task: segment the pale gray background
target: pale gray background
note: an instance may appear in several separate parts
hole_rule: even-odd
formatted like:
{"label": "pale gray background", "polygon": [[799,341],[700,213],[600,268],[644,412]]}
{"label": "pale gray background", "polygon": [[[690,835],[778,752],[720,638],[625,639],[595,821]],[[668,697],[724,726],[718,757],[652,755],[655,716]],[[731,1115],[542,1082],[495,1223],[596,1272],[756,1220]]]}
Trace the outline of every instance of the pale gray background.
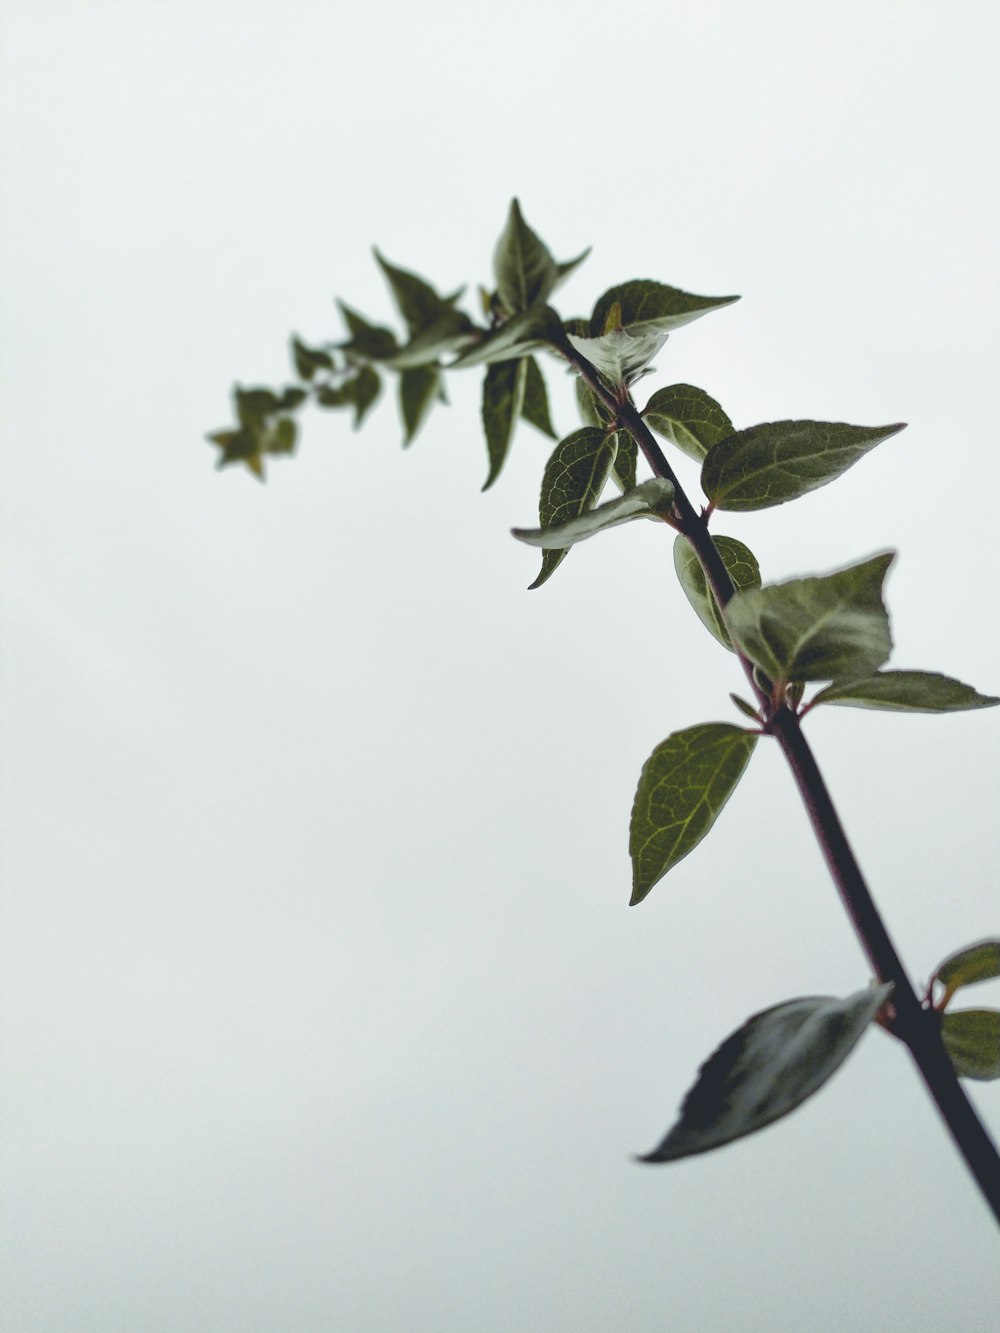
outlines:
{"label": "pale gray background", "polygon": [[[702,383],[741,425],[788,416],[912,424],[835,486],[786,508],[719,524],[754,545],[770,578],[826,570],[894,545],[901,553],[889,585],[899,665],[940,669],[996,692],[997,274],[1000,8],[984,3],[393,4],[11,2],[3,20],[2,371],[4,455],[4,1328],[13,1333],[682,1333],[996,1328],[998,1236],[902,1053],[876,1031],[821,1096],[783,1124],[714,1156],[656,1170],[629,1161],[663,1134],[700,1060],[750,1012],[799,993],[849,993],[868,978],[778,754],[764,745],[713,836],[637,909],[628,910],[627,816],[641,761],[671,729],[733,715],[726,695],[741,679],[682,603],[662,533],[630,526],[578,549],[545,589],[526,594],[538,557],[507,534],[533,518],[547,442],[524,427],[503,480],[484,498],[477,374],[467,374],[406,456],[391,401],[354,437],[342,416],[308,417],[299,458],[275,465],[266,488],[240,470],[217,474],[203,432],[227,423],[230,382],[282,382],[288,336],[336,337],[335,293],[383,319],[391,308],[368,245],[450,287],[489,280],[491,251],[512,193],[561,259],[595,245],[561,304],[579,314],[611,283],[640,275],[744,300],[671,338],[658,379]],[[808,728],[900,947],[918,979],[955,946],[996,931],[997,714],[916,719],[829,709]],[[577,424],[566,381],[550,376],[562,430]],[[1000,1090],[971,1089],[994,1131],[1000,1130]]]}

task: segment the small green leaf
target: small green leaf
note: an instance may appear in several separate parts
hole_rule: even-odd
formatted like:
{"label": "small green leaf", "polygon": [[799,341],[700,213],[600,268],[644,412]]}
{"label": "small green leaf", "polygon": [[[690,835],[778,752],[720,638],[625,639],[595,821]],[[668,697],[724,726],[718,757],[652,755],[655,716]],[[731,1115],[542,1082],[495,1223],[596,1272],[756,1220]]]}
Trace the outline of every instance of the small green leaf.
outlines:
{"label": "small green leaf", "polygon": [[329,353],[320,349],[313,349],[304,344],[294,335],[291,340],[293,361],[297,372],[302,380],[311,380],[317,369],[333,370],[333,360]]}
{"label": "small green leaf", "polygon": [[700,388],[684,384],[675,384],[661,389],[652,395],[642,414],[650,428],[671,441],[680,450],[698,462],[702,461],[710,448],[733,431],[732,423],[720,405]]}
{"label": "small green leaf", "polygon": [[887,659],[892,648],[888,618],[882,598],[882,582],[895,555],[887,553],[825,576],[798,579],[737,592],[726,606],[726,622],[731,635],[750,659],[773,681],[805,681],[855,679],[870,675]]}
{"label": "small green leaf", "polygon": [[630,906],[642,901],[653,886],[706,836],[743,774],[756,743],[757,735],[727,723],[701,724],[672,734],[654,750],[642,770],[632,809],[629,845],[633,868],[633,889]]}
{"label": "small green leaf", "polygon": [[[687,538],[679,535],[674,541],[674,557],[675,569],[682,588],[690,603],[702,622],[718,641],[732,651],[732,642],[695,550]],[[762,586],[758,562],[749,548],[736,539],[719,534],[712,538],[737,591]]]}
{"label": "small green leaf", "polygon": [[263,451],[272,454],[290,454],[294,452],[297,439],[297,423],[291,417],[280,417],[266,434],[263,439],[262,444]]}
{"label": "small green leaf", "polygon": [[940,964],[931,979],[945,988],[945,993],[936,1006],[939,1010],[943,1010],[954,993],[960,988],[1000,977],[1000,939],[990,938],[978,942],[953,953]]}
{"label": "small green leaf", "polygon": [[482,489],[487,490],[497,478],[506,459],[513,436],[516,423],[523,407],[527,363],[524,359],[494,363],[488,366],[483,382],[482,405],[482,419],[489,457],[489,473]]}
{"label": "small green leaf", "polygon": [[404,428],[404,447],[410,445],[424,423],[441,390],[441,372],[435,368],[420,367],[403,370],[400,376],[400,405]]}
{"label": "small green leaf", "polygon": [[659,331],[636,326],[637,332],[627,328],[613,329],[594,336],[580,336],[573,333],[565,334],[573,347],[613,385],[620,385],[631,382],[662,348],[668,335]]}
{"label": "small green leaf", "polygon": [[507,223],[497,245],[494,257],[494,268],[499,298],[510,313],[519,313],[547,300],[559,277],[558,268],[550,252],[534,231],[524,221],[517,198],[511,202]]}
{"label": "small green leaf", "polygon": [[238,430],[225,430],[208,434],[206,438],[221,450],[217,463],[218,468],[238,463],[244,463],[260,480],[264,480],[264,474],[259,434],[250,428],[245,428]]}
{"label": "small green leaf", "polygon": [[300,387],[294,386],[288,386],[282,392],[279,399],[279,405],[281,410],[286,411],[296,408],[302,404],[308,397],[308,392]]}
{"label": "small green leaf", "polygon": [[383,360],[393,356],[398,350],[399,346],[395,333],[389,328],[372,324],[366,318],[342,301],[337,301],[351,337],[350,341],[342,345],[345,352],[368,359]]}
{"label": "small green leaf", "polygon": [[844,424],[808,421],[785,421],[762,424],[730,435],[710,448],[702,468],[702,488],[717,509],[732,511],[760,510],[789,501],[833,481],[879,443],[905,428],[905,423],[869,428]]}
{"label": "small green leaf", "polygon": [[549,344],[561,335],[561,323],[557,314],[550,307],[539,305],[513,317],[463,350],[452,364],[455,369],[524,357]]}
{"label": "small green leaf", "polygon": [[242,427],[254,427],[268,416],[282,410],[282,401],[272,390],[265,388],[244,389],[236,385],[234,389],[234,400],[238,421]]}
{"label": "small green leaf", "polygon": [[553,290],[561,286],[582,262],[588,257],[591,252],[591,247],[587,246],[579,255],[572,259],[561,263],[557,263],[557,278]]}
{"label": "small green leaf", "polygon": [[709,297],[693,295],[651,280],[634,280],[609,289],[597,301],[590,322],[590,335],[595,338],[603,332],[610,309],[616,303],[620,305],[622,326],[637,338],[653,332],[665,333],[682,326],[713,310],[734,303],[739,296]]}
{"label": "small green leaf", "polygon": [[891,985],[870,987],[844,999],[829,997],[806,997],[788,1001],[758,1013],[727,1038],[701,1068],[696,1082],[685,1097],[678,1121],[653,1151],[638,1160],[650,1163],[664,1163],[713,1149],[753,1133],[790,1113],[821,1088],[847,1058],[892,991]]}
{"label": "small green leaf", "polygon": [[653,478],[612,500],[561,524],[533,530],[512,529],[512,535],[525,543],[546,549],[565,549],[601,531],[638,519],[662,520],[663,513],[671,510],[674,491],[673,484],[665,479]]}
{"label": "small green leaf", "polygon": [[381,388],[381,380],[379,374],[373,367],[367,365],[362,367],[352,382],[353,388],[353,401],[355,409],[354,428],[359,429],[366,415],[377,399]]}
{"label": "small green leaf", "polygon": [[[600,428],[583,427],[560,441],[547,463],[543,476],[539,508],[540,528],[546,528],[561,525],[593,509],[598,502],[614,462],[616,447],[615,439]],[[563,549],[544,550],[541,571],[529,588],[536,588],[546,582],[564,558],[567,550]]]}
{"label": "small green leaf", "polygon": [[838,704],[862,708],[908,712],[941,713],[990,707],[1000,703],[1000,698],[981,695],[974,689],[953,678],[933,672],[895,670],[880,672],[866,678],[829,686],[814,696],[811,706],[821,703]]}
{"label": "small green leaf", "polygon": [[739,711],[751,719],[759,723],[761,722],[761,718],[759,710],[740,696],[731,692],[729,696],[732,701]]}
{"label": "small green leaf", "polygon": [[943,1015],[941,1033],[946,1050],[959,1077],[983,1081],[1000,1079],[1000,1011],[988,1009],[969,1009],[949,1012]]}
{"label": "small green leaf", "polygon": [[536,359],[531,355],[522,360],[526,368],[523,400],[521,411],[522,418],[554,440],[557,436],[551,420],[546,383]]}
{"label": "small green leaf", "polygon": [[448,298],[441,297],[431,285],[414,273],[392,265],[375,249],[374,254],[388,282],[397,306],[407,326],[412,339],[443,317],[455,313],[452,308],[461,291]]}
{"label": "small green leaf", "polygon": [[387,364],[398,370],[437,364],[441,357],[451,354],[468,345],[471,322],[461,311],[449,310],[391,355],[382,359]]}

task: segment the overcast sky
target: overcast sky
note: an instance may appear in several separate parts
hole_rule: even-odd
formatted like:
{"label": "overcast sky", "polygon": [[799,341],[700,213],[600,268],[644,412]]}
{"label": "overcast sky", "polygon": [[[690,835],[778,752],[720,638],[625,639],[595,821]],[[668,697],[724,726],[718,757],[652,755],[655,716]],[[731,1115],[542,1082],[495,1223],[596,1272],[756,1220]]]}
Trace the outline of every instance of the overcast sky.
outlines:
{"label": "overcast sky", "polygon": [[[341,416],[307,416],[298,457],[274,464],[266,487],[238,468],[219,473],[203,432],[227,424],[231,383],[284,383],[289,332],[317,341],[340,336],[335,294],[382,320],[392,309],[369,246],[449,289],[490,281],[490,256],[512,194],[561,260],[595,246],[560,298],[564,315],[583,314],[610,284],[639,276],[743,300],[672,336],[648,384],[691,381],[718,397],[738,427],[781,418],[911,423],[834,486],[778,510],[724,519],[773,579],[825,571],[892,547],[893,665],[939,670],[999,693],[996,542],[1000,11],[994,2],[711,3],[398,4],[8,0],[2,22],[3,803],[4,1327],[18,1333],[861,1333],[997,1326],[997,1233],[902,1051],[876,1030],[819,1096],[781,1124],[713,1155],[655,1169],[630,1160],[659,1141],[705,1056],[753,1011],[801,994],[850,994],[869,978],[777,751],[763,743],[710,839],[631,910],[627,820],[641,763],[671,730],[730,719],[739,670],[692,616],[674,581],[669,543],[653,525],[630,525],[576,549],[547,586],[529,594],[538,554],[510,540],[511,525],[532,525],[548,442],[525,425],[505,474],[487,495],[476,371],[449,377],[450,398],[404,455],[394,402],[383,401],[358,436]],[[997,931],[998,711],[930,719],[829,708],[807,728],[901,952],[919,982],[955,947]],[[577,424],[568,382],[551,363],[554,416],[564,434]],[[970,1087],[988,1125],[1000,1133],[1000,1084]],[[1000,1003],[996,983],[969,1002]]]}

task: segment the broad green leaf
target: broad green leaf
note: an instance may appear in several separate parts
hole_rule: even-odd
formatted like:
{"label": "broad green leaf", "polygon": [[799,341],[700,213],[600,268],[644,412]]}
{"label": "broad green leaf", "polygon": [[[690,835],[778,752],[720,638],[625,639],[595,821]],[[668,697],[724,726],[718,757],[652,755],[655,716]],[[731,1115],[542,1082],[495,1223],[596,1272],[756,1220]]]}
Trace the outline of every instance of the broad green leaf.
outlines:
{"label": "broad green leaf", "polygon": [[[543,474],[539,510],[541,528],[559,526],[595,508],[606,483],[614,461],[616,449],[615,438],[599,428],[583,427],[561,440],[550,457]],[[566,548],[543,551],[541,571],[529,588],[537,588],[547,581],[566,555]]]}
{"label": "broad green leaf", "polygon": [[609,528],[638,519],[653,519],[662,522],[662,514],[672,507],[674,488],[672,482],[654,477],[618,497],[561,524],[539,529],[512,529],[512,535],[525,543],[547,549],[561,550]]}
{"label": "broad green leaf", "polygon": [[394,355],[398,350],[399,345],[395,333],[387,327],[373,325],[366,318],[342,301],[337,302],[352,338],[342,346],[345,352],[369,359],[384,360]]}
{"label": "broad green leaf", "polygon": [[893,670],[880,672],[866,678],[829,686],[813,697],[812,706],[821,703],[838,704],[862,708],[908,712],[941,713],[990,707],[1000,703],[1000,698],[982,695],[972,688],[953,678],[936,673],[920,671]]}
{"label": "broad green leaf", "polygon": [[437,364],[441,357],[451,354],[468,345],[472,323],[462,311],[449,310],[389,357],[383,358],[384,363],[398,369],[404,369]]}
{"label": "broad green leaf", "polygon": [[546,383],[540,368],[534,356],[528,356],[522,360],[526,368],[525,374],[524,393],[521,414],[523,418],[543,433],[554,439],[557,435],[551,420]]}
{"label": "broad green leaf", "polygon": [[375,257],[387,280],[396,303],[412,338],[419,334],[443,317],[453,312],[453,304],[461,292],[447,298],[440,296],[431,285],[414,273],[392,265],[375,249]]}
{"label": "broad green leaf", "polygon": [[570,332],[566,335],[572,346],[612,384],[620,385],[631,381],[652,359],[662,349],[668,334],[636,325],[634,329],[618,328],[593,336],[580,336]]}
{"label": "broad green leaf", "polygon": [[400,376],[400,405],[404,428],[404,448],[411,443],[425,421],[434,403],[439,397],[441,386],[440,371],[435,368],[422,367],[403,370]]}
{"label": "broad green leaf", "polygon": [[756,1014],[722,1043],[700,1070],[697,1080],[684,1099],[679,1119],[656,1148],[638,1160],[659,1164],[714,1149],[755,1132],[789,1114],[822,1087],[850,1054],[891,993],[892,985],[873,986],[843,999],[832,997],[806,997],[788,1001]]}
{"label": "broad green leaf", "polygon": [[960,988],[1000,977],[1000,939],[988,938],[953,953],[938,966],[932,980],[945,987],[945,993],[936,1007],[943,1010],[954,993]]}
{"label": "broad green leaf", "polygon": [[615,303],[620,305],[622,326],[637,338],[652,332],[665,333],[682,326],[713,310],[734,303],[739,296],[709,297],[693,295],[651,280],[635,280],[610,288],[597,301],[590,322],[591,337],[598,337],[605,329],[609,312]]}
{"label": "broad green leaf", "polygon": [[558,268],[550,252],[534,231],[525,223],[516,197],[511,204],[506,226],[497,245],[494,257],[494,267],[498,294],[503,305],[512,313],[522,313],[538,302],[545,303],[559,278]]}
{"label": "broad green leaf", "polygon": [[959,1077],[984,1081],[1000,1079],[1000,1011],[988,1009],[952,1011],[943,1015],[941,1033],[947,1053]]}
{"label": "broad green leaf", "polygon": [[324,350],[311,348],[304,344],[297,336],[293,336],[291,340],[293,362],[300,377],[305,380],[311,380],[317,369],[333,370],[333,363],[331,355]]}
{"label": "broad green leaf", "polygon": [[785,421],[762,424],[730,435],[710,448],[702,467],[702,488],[717,509],[732,511],[760,510],[789,501],[833,481],[879,443],[905,428],[905,423],[870,428],[837,423],[806,421]]}
{"label": "broad green leaf", "polygon": [[705,837],[732,793],[748,763],[757,740],[757,735],[727,723],[701,724],[672,734],[654,750],[642,770],[632,809],[629,845],[633,868],[632,906],[642,901],[657,882]]}
{"label": "broad green leaf", "polygon": [[882,582],[895,555],[887,553],[825,576],[806,578],[739,591],[726,606],[726,622],[731,635],[746,655],[773,681],[805,681],[855,679],[871,675],[888,657],[892,647],[888,618],[882,599]]}
{"label": "broad green leaf", "polygon": [[[694,548],[687,539],[679,534],[674,543],[674,557],[675,569],[682,588],[693,608],[705,626],[723,646],[733,651],[731,639]],[[762,586],[758,562],[749,548],[736,539],[719,534],[712,538],[737,591]]]}
{"label": "broad green leaf", "polygon": [[732,423],[720,405],[699,387],[683,384],[676,384],[660,389],[652,395],[642,414],[650,428],[671,441],[680,450],[700,463],[710,447],[733,432]]}
{"label": "broad green leaf", "polygon": [[495,363],[488,366],[483,383],[481,412],[489,459],[489,473],[482,489],[487,490],[498,476],[506,459],[513,436],[516,423],[523,407],[527,364],[525,359]]}
{"label": "broad green leaf", "polygon": [[561,334],[561,323],[557,314],[549,307],[540,305],[515,316],[466,347],[452,364],[455,369],[524,357],[547,345]]}

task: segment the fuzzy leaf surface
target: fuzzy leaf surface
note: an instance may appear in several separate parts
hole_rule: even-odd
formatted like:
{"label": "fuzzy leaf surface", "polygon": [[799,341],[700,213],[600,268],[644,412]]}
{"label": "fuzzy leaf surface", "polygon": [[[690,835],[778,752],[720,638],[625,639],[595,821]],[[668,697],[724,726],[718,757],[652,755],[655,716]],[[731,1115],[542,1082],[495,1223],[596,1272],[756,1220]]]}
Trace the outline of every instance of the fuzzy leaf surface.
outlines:
{"label": "fuzzy leaf surface", "polygon": [[527,544],[547,549],[564,549],[607,529],[638,519],[660,520],[662,512],[671,509],[674,492],[673,484],[664,479],[653,478],[613,499],[561,524],[539,529],[512,529],[512,535]]}
{"label": "fuzzy leaf surface", "polygon": [[481,412],[489,459],[489,472],[482,489],[487,490],[499,475],[507,456],[513,437],[515,426],[523,408],[527,363],[524,359],[491,364],[487,369],[483,383]]}
{"label": "fuzzy leaf surface", "polygon": [[517,198],[511,202],[507,223],[497,245],[494,257],[494,268],[498,294],[503,305],[512,313],[524,312],[535,304],[547,300],[559,278],[558,268],[549,250],[523,219]]}
{"label": "fuzzy leaf surface", "polygon": [[[732,642],[693,546],[684,536],[678,535],[674,543],[674,557],[675,569],[681,586],[691,605],[705,626],[722,645],[733,651]],[[758,562],[749,548],[736,539],[719,534],[712,537],[737,591],[762,586]]]}
{"label": "fuzzy leaf surface", "polygon": [[632,906],[642,901],[654,885],[706,836],[740,780],[756,744],[758,735],[727,723],[707,723],[673,733],[654,750],[642,769],[631,814],[629,846],[633,869]]}
{"label": "fuzzy leaf surface", "polygon": [[639,1159],[647,1163],[664,1163],[711,1150],[753,1133],[790,1113],[821,1088],[846,1059],[889,996],[891,985],[868,988],[843,999],[832,997],[806,997],[788,1001],[758,1013],[725,1040],[699,1071],[698,1079],[685,1098],[677,1122],[653,1151]]}
{"label": "fuzzy leaf surface", "polygon": [[987,1009],[949,1011],[943,1016],[941,1034],[946,1050],[959,1077],[983,1081],[990,1081],[1000,1078],[1000,1011]]}
{"label": "fuzzy leaf surface", "polygon": [[726,608],[727,629],[745,653],[772,681],[806,681],[855,679],[871,675],[888,657],[892,648],[888,617],[882,598],[882,586],[894,554],[887,553],[825,576],[804,578],[744,590],[733,595]]}
{"label": "fuzzy leaf surface", "polygon": [[[596,427],[582,427],[559,442],[546,465],[542,482],[539,511],[541,529],[562,525],[590,511],[596,506],[610,473],[616,453],[615,437]],[[565,557],[567,548],[543,550],[541,571],[529,588],[537,588],[547,580]]]}
{"label": "fuzzy leaf surface", "polygon": [[783,421],[763,424],[730,435],[711,447],[703,463],[701,482],[704,492],[718,509],[737,512],[759,510],[787,502],[833,481],[875,446],[905,428],[905,423],[870,428],[845,424],[809,421]]}
{"label": "fuzzy leaf surface", "polygon": [[866,678],[826,687],[813,698],[812,704],[826,703],[880,710],[908,712],[941,713],[991,707],[1000,703],[1000,698],[982,695],[971,687],[953,678],[936,673],[920,671],[894,670],[876,673]]}
{"label": "fuzzy leaf surface", "polygon": [[656,391],[649,400],[642,414],[651,429],[668,439],[685,454],[699,462],[704,459],[709,449],[733,432],[732,423],[720,405],[702,389],[686,384],[675,384]]}

